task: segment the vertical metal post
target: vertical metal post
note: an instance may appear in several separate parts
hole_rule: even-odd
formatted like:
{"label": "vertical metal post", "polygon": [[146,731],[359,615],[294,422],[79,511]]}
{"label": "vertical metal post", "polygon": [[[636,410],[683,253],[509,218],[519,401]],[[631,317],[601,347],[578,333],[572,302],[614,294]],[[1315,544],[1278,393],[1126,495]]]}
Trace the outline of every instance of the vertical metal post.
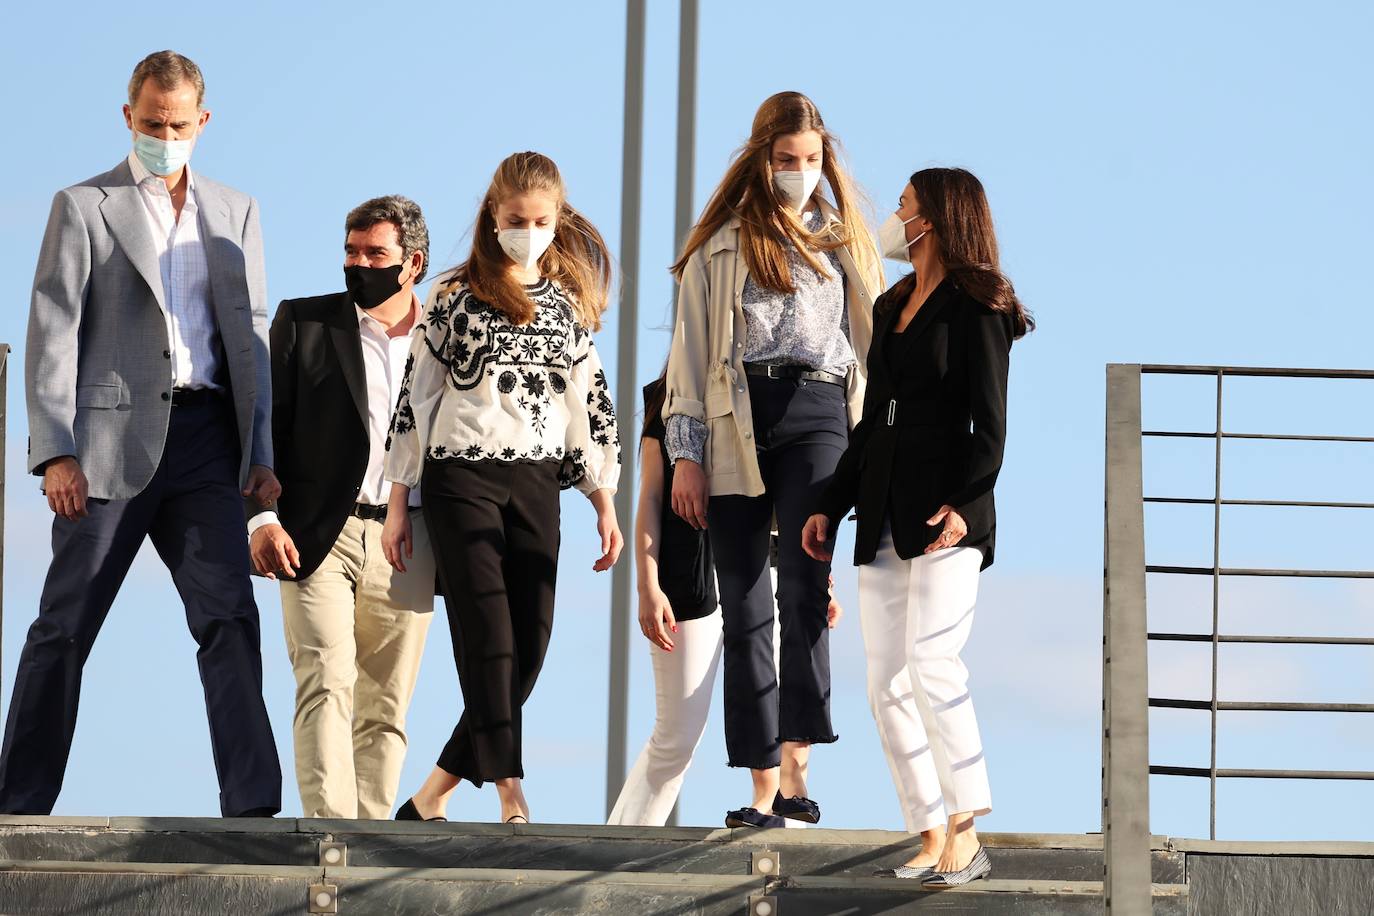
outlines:
{"label": "vertical metal post", "polygon": [[622,472],[615,500],[617,516],[629,549],[613,569],[609,675],[606,792],[605,808],[608,816],[624,782],[626,767],[629,676],[629,643],[633,586],[632,546],[634,535],[634,504],[637,476],[633,417],[637,401],[637,320],[643,130],[646,0],[627,0],[625,84],[623,130],[621,236],[620,246],[621,290],[617,339],[617,371],[616,400],[621,439]]}
{"label": "vertical metal post", "polygon": [[1151,868],[1149,820],[1147,623],[1142,462],[1140,366],[1112,364],[1107,367],[1103,667],[1103,786],[1102,827],[1106,868],[1104,894],[1107,912],[1116,916],[1148,916],[1151,912]]}
{"label": "vertical metal post", "polygon": [[695,217],[693,198],[695,151],[696,101],[696,82],[699,6],[698,0],[680,0],[676,174],[676,183],[673,261],[679,256]]}
{"label": "vertical metal post", "polygon": [[1219,668],[1219,648],[1220,532],[1222,501],[1222,487],[1221,483],[1223,439],[1222,426],[1222,405],[1224,370],[1218,369],[1216,375],[1214,501],[1214,529],[1212,579],[1211,699],[1210,708],[1209,834],[1209,839],[1216,840],[1218,692]]}
{"label": "vertical metal post", "polygon": [[[697,0],[680,0],[676,174],[676,186],[674,224],[674,246],[671,260],[675,261],[680,256],[695,215],[693,204],[695,137],[697,40],[699,4]],[[675,802],[666,822],[668,826],[677,826],[679,822],[679,805]],[[676,297],[674,303],[674,327],[676,324]]]}
{"label": "vertical metal post", "polygon": [[3,604],[4,564],[5,485],[6,481],[5,468],[7,432],[7,394],[8,356],[11,351],[7,344],[0,344],[0,686],[3,682],[3,638],[4,608]]}

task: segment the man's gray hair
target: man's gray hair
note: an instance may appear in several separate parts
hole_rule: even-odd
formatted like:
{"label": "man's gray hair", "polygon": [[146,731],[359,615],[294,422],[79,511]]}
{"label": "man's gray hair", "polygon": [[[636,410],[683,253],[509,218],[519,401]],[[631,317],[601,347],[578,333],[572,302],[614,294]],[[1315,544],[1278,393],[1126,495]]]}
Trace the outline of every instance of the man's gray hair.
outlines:
{"label": "man's gray hair", "polygon": [[136,65],[129,83],[129,106],[134,106],[144,83],[151,77],[163,91],[170,91],[187,81],[196,91],[198,109],[202,109],[205,91],[204,81],[200,68],[188,58],[170,49],[151,53]]}
{"label": "man's gray hair", "polygon": [[429,258],[429,238],[426,224],[420,206],[413,201],[401,195],[388,195],[367,200],[350,211],[345,221],[345,232],[364,231],[379,223],[390,222],[396,227],[399,241],[403,251],[403,259],[409,259],[414,252],[419,251],[423,257],[420,271],[414,282],[418,284],[428,272]]}

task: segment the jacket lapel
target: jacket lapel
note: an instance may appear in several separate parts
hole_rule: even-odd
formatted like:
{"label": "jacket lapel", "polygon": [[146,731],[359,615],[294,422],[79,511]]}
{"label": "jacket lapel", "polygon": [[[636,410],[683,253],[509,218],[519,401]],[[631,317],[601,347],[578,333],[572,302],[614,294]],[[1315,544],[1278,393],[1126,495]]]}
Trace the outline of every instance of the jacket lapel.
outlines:
{"label": "jacket lapel", "polygon": [[237,323],[246,327],[252,323],[248,315],[234,315],[236,310],[245,311],[249,309],[241,241],[234,236],[228,205],[210,182],[197,177],[195,192],[200,233],[207,264],[213,309],[221,332]]}
{"label": "jacket lapel", "polygon": [[[950,281],[946,278],[931,293],[901,335],[902,345],[897,348],[882,347],[882,356],[891,378],[897,377],[900,361],[894,362],[892,358],[908,348],[918,337],[926,331],[935,317],[943,308],[946,302],[947,285]],[[894,334],[901,311],[905,308],[905,299],[901,302],[893,304],[884,323],[884,334]]]}
{"label": "jacket lapel", "polygon": [[354,306],[347,294],[340,294],[339,304],[332,312],[329,335],[337,358],[364,427],[368,427],[369,414],[366,389],[366,382],[358,320]]}
{"label": "jacket lapel", "polygon": [[166,303],[155,246],[148,225],[143,203],[128,165],[126,161],[113,170],[114,184],[103,188],[107,196],[99,207],[113,237],[150,289],[160,309],[166,312]]}

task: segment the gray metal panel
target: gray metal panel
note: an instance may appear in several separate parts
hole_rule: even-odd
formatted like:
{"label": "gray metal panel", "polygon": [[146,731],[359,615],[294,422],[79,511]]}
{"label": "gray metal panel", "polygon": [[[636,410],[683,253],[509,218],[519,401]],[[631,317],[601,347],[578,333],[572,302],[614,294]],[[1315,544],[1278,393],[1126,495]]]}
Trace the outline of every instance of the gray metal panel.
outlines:
{"label": "gray metal panel", "polygon": [[1292,856],[1227,856],[1188,854],[1187,860],[1190,894],[1190,913],[1194,916],[1233,916],[1237,914],[1282,914],[1286,916],[1332,916],[1336,914],[1368,914],[1374,906],[1374,860],[1351,858],[1311,858]]}
{"label": "gray metal panel", "polygon": [[616,514],[628,549],[612,570],[612,594],[608,696],[608,723],[605,813],[609,816],[626,776],[629,674],[629,644],[633,592],[633,544],[637,448],[632,424],[638,399],[637,370],[637,328],[643,129],[646,0],[627,0],[620,257],[621,281],[617,343],[616,409],[621,443],[621,476],[615,499]]}
{"label": "gray metal panel", "polygon": [[1147,916],[1151,911],[1149,810],[1146,603],[1141,429],[1140,366],[1112,364],[1107,367],[1103,700],[1103,830],[1106,855],[1106,908],[1116,916]]}

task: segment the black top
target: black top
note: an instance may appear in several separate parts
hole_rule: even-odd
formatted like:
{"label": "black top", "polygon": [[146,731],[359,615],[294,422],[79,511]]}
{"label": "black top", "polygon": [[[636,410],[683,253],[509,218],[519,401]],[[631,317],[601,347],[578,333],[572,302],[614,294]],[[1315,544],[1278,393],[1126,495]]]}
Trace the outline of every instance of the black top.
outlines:
{"label": "black top", "polygon": [[[644,439],[652,439],[660,454],[663,466],[662,509],[660,515],[658,574],[660,587],[668,599],[677,620],[692,620],[708,616],[715,611],[718,601],[713,564],[707,531],[695,529],[672,510],[673,467],[668,457],[665,442],[666,431],[660,411],[654,411],[643,434]],[[654,389],[663,385],[662,380],[656,380],[643,388],[644,403],[661,402]]]}
{"label": "black top", "polygon": [[944,528],[925,524],[944,504],[952,505],[967,522],[968,533],[958,546],[976,546],[984,552],[983,569],[993,563],[996,525],[993,489],[1003,458],[1009,353],[1014,334],[1014,317],[986,308],[947,278],[933,291],[901,335],[893,332],[911,285],[899,282],[875,302],[875,333],[870,349],[863,413],[817,510],[830,518],[832,534],[849,508],[856,507],[855,564],[866,564],[875,558],[885,516],[890,519],[895,549],[904,560],[920,555]]}

